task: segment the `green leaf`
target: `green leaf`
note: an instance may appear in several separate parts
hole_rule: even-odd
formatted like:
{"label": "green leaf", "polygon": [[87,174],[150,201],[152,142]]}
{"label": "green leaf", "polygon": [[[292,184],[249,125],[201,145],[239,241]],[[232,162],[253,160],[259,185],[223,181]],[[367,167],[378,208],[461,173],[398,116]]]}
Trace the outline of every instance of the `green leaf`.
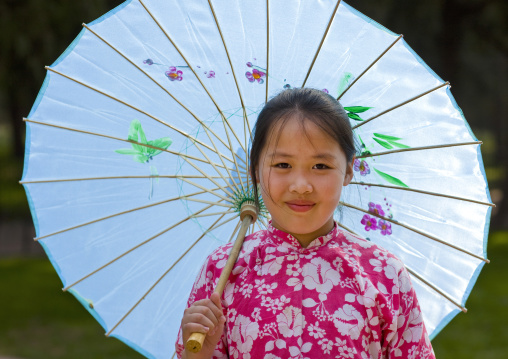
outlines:
{"label": "green leaf", "polygon": [[410,146],[395,142],[396,141],[389,141],[391,145],[392,145],[399,148],[411,148]]}
{"label": "green leaf", "polygon": [[392,184],[403,187],[408,188],[410,187],[397,178],[378,170],[374,168],[374,169],[383,179]]}
{"label": "green leaf", "polygon": [[363,119],[361,117],[354,113],[347,113],[348,117],[356,121],[363,121]]}
{"label": "green leaf", "polygon": [[155,139],[157,140],[148,141],[148,145],[158,148],[147,148],[148,152],[149,155],[154,156],[159,154],[164,150],[168,148],[171,145],[172,141],[169,137],[163,137],[165,138]]}
{"label": "green leaf", "polygon": [[131,155],[138,155],[140,154],[139,151],[132,149],[119,149],[114,151],[120,154]]}
{"label": "green leaf", "polygon": [[[141,127],[141,123],[137,120],[133,120],[130,125],[128,137],[129,142],[130,141],[143,143],[143,142],[139,140],[139,130]],[[132,147],[140,153],[146,153],[145,147],[139,145],[135,143],[131,143]]]}
{"label": "green leaf", "polygon": [[140,155],[136,155],[134,156],[134,160],[140,163],[146,163],[148,160],[148,156],[144,154]]}
{"label": "green leaf", "polygon": [[382,146],[386,148],[387,149],[393,149],[393,145],[392,147],[389,143],[374,137],[373,140],[374,140]]}
{"label": "green leaf", "polygon": [[351,106],[353,107],[344,107],[345,110],[350,112],[357,113],[361,113],[366,111],[374,107],[355,106]]}
{"label": "green leaf", "polygon": [[397,137],[385,135],[377,133],[374,133],[374,137],[375,136],[384,140],[393,141],[397,141],[402,139]]}
{"label": "green leaf", "polygon": [[338,88],[338,92],[337,96],[341,96],[342,94],[349,85],[351,79],[352,81],[353,79],[353,77],[352,73],[348,72],[345,72],[342,79],[340,80]]}
{"label": "green leaf", "polygon": [[168,137],[165,137],[161,138],[150,141],[149,142],[148,144],[152,145],[152,146],[164,149],[166,149],[172,144],[172,140]]}

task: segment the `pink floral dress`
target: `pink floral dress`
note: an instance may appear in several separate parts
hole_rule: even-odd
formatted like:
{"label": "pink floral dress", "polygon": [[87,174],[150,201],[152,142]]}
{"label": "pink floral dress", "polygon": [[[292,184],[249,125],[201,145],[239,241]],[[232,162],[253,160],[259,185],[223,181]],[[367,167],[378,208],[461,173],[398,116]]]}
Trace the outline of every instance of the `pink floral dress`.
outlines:
{"label": "pink floral dress", "polygon": [[[307,248],[303,248],[294,237],[270,225],[267,230],[259,231],[246,237],[242,250],[223,293],[222,303],[227,320],[224,333],[215,350],[213,358],[279,359],[302,358],[434,358],[433,350],[425,329],[417,299],[408,274],[403,264],[393,255],[370,242],[343,231],[336,225],[330,233],[313,241]],[[189,298],[188,305],[196,301],[211,296],[232,245],[228,244],[217,249],[209,256],[197,278]],[[180,331],[176,346],[179,359],[184,348]]]}

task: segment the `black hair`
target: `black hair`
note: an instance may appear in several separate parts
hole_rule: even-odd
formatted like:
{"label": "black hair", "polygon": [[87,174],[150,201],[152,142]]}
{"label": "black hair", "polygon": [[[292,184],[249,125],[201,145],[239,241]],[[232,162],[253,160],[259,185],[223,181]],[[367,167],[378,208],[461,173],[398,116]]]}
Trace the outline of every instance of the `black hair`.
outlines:
{"label": "black hair", "polygon": [[259,114],[253,132],[254,134],[250,154],[250,173],[253,181],[254,197],[258,203],[258,195],[256,169],[259,163],[261,153],[266,144],[269,132],[273,130],[276,124],[281,123],[279,134],[287,120],[294,115],[298,115],[304,127],[304,121],[310,121],[319,127],[339,144],[345,154],[348,165],[352,161],[356,150],[351,125],[346,112],[342,106],[335,98],[320,90],[308,88],[285,89],[267,102]]}

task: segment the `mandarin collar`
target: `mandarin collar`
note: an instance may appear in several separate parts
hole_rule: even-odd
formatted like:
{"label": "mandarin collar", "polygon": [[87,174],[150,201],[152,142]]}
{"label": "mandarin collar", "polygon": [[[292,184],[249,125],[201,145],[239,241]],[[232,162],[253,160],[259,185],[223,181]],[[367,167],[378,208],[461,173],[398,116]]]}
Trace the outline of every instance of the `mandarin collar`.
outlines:
{"label": "mandarin collar", "polygon": [[314,250],[325,245],[332,239],[339,235],[340,230],[336,222],[334,220],[334,226],[328,234],[321,236],[313,240],[307,247],[303,247],[297,239],[292,235],[288,233],[274,227],[271,221],[268,224],[267,230],[274,239],[278,242],[284,243],[297,250],[301,252],[306,251]]}

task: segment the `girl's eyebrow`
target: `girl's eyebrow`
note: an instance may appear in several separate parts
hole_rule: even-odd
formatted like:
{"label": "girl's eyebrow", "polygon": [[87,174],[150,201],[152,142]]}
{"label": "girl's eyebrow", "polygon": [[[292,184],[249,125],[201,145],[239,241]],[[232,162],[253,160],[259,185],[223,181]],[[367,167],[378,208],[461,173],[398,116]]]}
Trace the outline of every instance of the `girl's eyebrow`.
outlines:
{"label": "girl's eyebrow", "polygon": [[[318,153],[313,155],[312,158],[319,159],[323,159],[332,160],[336,158],[337,157],[332,154],[328,153],[324,152],[326,153]],[[299,157],[297,156],[283,152],[276,151],[268,155],[270,157],[279,157],[288,158]]]}

